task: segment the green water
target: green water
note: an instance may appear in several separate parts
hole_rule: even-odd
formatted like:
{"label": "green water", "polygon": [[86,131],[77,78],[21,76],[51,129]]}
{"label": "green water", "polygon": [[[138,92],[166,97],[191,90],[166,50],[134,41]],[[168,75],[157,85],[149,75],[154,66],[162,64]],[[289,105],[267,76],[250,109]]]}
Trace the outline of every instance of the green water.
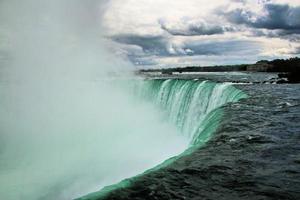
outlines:
{"label": "green water", "polygon": [[117,184],[108,186],[97,192],[81,198],[79,199],[98,199],[105,196],[106,194],[115,189],[129,186],[136,179],[140,176],[153,171],[170,164],[179,157],[192,153],[197,148],[199,148],[209,140],[218,127],[218,125],[223,116],[223,111],[222,106],[231,102],[236,102],[243,98],[248,97],[245,93],[228,83],[218,84],[207,81],[202,82],[190,80],[148,80],[132,84],[132,92],[139,98],[152,103],[164,112],[165,120],[175,125],[178,129],[180,133],[189,139],[190,146],[184,152],[177,156],[171,158],[159,165],[146,171],[142,174],[129,179],[124,180]]}
{"label": "green water", "polygon": [[[213,113],[216,109],[229,102],[235,102],[246,97],[246,94],[227,83],[217,84],[212,82],[204,81],[202,82],[190,80],[174,80],[170,79],[168,80],[152,80],[144,81],[142,85],[137,88],[138,95],[143,98],[154,103],[158,106],[165,112],[167,120],[176,125],[182,134],[190,139],[190,144],[194,145],[203,140],[204,136],[202,133],[211,123],[217,121],[218,115]],[[220,111],[216,112],[221,115]]]}

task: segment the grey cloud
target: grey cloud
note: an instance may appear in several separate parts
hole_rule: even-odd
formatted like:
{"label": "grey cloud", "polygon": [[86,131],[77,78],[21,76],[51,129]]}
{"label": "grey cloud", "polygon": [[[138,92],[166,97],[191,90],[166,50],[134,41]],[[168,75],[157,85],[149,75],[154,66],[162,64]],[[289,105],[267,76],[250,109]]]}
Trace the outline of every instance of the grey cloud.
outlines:
{"label": "grey cloud", "polygon": [[260,37],[278,38],[280,38],[293,42],[299,42],[300,40],[300,29],[298,30],[276,30],[258,29],[252,29],[251,32],[253,36]]}
{"label": "grey cloud", "polygon": [[269,3],[264,6],[265,13],[267,14],[260,16],[250,11],[240,8],[234,10],[229,12],[220,12],[232,23],[239,24],[243,24],[253,28],[265,29],[274,30],[278,29],[285,30],[287,34],[291,34],[296,32],[299,33],[300,27],[300,7],[292,7],[286,4],[273,4]]}
{"label": "grey cloud", "polygon": [[148,35],[126,34],[118,34],[120,35],[111,36],[110,38],[114,41],[124,45],[123,46],[122,49],[126,52],[128,60],[134,64],[137,65],[148,66],[146,65],[153,66],[158,64],[154,58],[158,56],[161,57],[161,56],[166,57],[171,56],[167,48],[168,43],[168,39],[162,36]]}
{"label": "grey cloud", "polygon": [[148,65],[150,66],[158,64],[155,59],[154,60],[152,56],[139,57],[135,56],[130,56],[129,54],[128,58],[130,62],[136,65],[141,65],[145,66]]}
{"label": "grey cloud", "polygon": [[[246,40],[224,40],[220,41],[210,40],[193,40],[187,41],[180,45],[170,44],[172,42],[162,36],[145,36],[130,34],[132,35],[120,35],[111,37],[113,40],[122,44],[126,46],[122,49],[127,52],[126,53],[129,60],[133,63],[137,65],[153,65],[158,64],[153,60],[154,56],[155,58],[162,57],[160,58],[169,57],[180,57],[207,56],[220,56],[225,55],[229,56],[234,55],[254,55],[260,53],[260,43]],[[141,53],[136,49],[142,49],[144,53]],[[133,44],[136,48],[125,47],[127,46],[132,46]]]}
{"label": "grey cloud", "polygon": [[166,47],[167,41],[168,43],[167,39],[162,36],[155,36],[151,35],[149,36],[145,35],[125,34],[119,34],[121,35],[112,36],[111,39],[116,42],[123,44],[131,45],[135,45],[141,47],[145,54],[156,55],[169,55],[169,53]]}
{"label": "grey cloud", "polygon": [[216,41],[212,40],[208,41],[198,40],[192,40],[181,45],[170,45],[170,41],[168,39],[161,36],[143,36],[137,35],[131,34],[133,35],[120,35],[112,37],[114,41],[124,44],[131,45],[135,45],[141,47],[145,53],[144,55],[135,55],[135,53],[130,51],[131,48],[127,48],[129,56],[145,56],[150,55],[165,56],[182,56],[205,55],[222,55],[230,53],[235,51],[240,52],[249,51],[247,50],[257,49],[258,43],[252,41],[242,40],[236,40]]}
{"label": "grey cloud", "polygon": [[211,25],[207,23],[202,22],[190,24],[186,25],[184,28],[180,27],[176,27],[168,26],[167,23],[163,22],[160,22],[161,28],[166,31],[172,35],[177,36],[188,36],[203,35],[207,35],[222,34],[226,31],[232,30],[229,28],[216,25]]}
{"label": "grey cloud", "polygon": [[213,41],[205,42],[201,41],[197,42],[191,42],[187,44],[186,44],[184,48],[186,48],[190,49],[193,53],[190,53],[190,55],[228,55],[233,54],[238,55],[243,54],[247,55],[248,54],[258,54],[260,50],[260,44],[257,42],[250,41],[244,40],[229,40],[225,41]]}
{"label": "grey cloud", "polygon": [[297,47],[293,53],[295,55],[300,55],[300,47],[298,47],[298,49]]}
{"label": "grey cloud", "polygon": [[[260,55],[262,48],[260,43],[251,40],[241,39],[217,40],[190,40],[185,42],[180,45],[171,44],[171,42],[168,38],[161,36],[145,36],[130,34],[132,35],[120,35],[112,37],[113,40],[122,44],[124,52],[126,52],[127,58],[134,64],[138,66],[159,66],[162,59],[173,57],[179,62],[178,65],[183,64],[179,61],[192,60],[195,58],[195,62],[197,63],[209,58],[214,58],[213,64],[219,57],[218,62],[223,63],[225,58],[232,58],[235,62],[238,59],[244,60],[252,56],[253,60],[256,60],[258,55]],[[172,54],[170,51],[169,46],[172,50]]]}

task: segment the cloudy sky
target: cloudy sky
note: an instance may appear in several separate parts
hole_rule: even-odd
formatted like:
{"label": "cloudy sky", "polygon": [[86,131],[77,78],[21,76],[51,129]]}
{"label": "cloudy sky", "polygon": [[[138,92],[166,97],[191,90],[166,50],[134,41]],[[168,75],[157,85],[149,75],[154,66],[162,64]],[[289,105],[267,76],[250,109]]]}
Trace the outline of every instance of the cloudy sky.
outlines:
{"label": "cloudy sky", "polygon": [[294,57],[300,55],[300,0],[294,0],[182,0],[110,0],[108,4],[102,19],[106,37],[113,41],[113,50],[117,55],[129,60],[138,67],[146,67],[150,68],[158,67],[197,65],[207,65],[241,63],[251,63],[261,59],[268,59]]}

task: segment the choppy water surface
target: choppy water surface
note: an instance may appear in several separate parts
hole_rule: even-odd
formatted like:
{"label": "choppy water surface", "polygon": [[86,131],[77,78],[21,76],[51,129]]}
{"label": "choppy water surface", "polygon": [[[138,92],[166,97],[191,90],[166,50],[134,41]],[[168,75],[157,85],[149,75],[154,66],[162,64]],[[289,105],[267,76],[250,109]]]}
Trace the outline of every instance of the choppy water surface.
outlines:
{"label": "choppy water surface", "polygon": [[221,83],[225,82],[244,83],[261,83],[270,81],[270,80],[278,78],[278,74],[276,73],[254,72],[246,72],[240,71],[242,72],[200,72],[174,73],[170,75],[166,74],[162,74],[157,72],[150,73],[146,73],[142,74],[144,76],[151,79],[176,79],[191,80],[196,79],[202,81],[209,80],[215,82]]}
{"label": "choppy water surface", "polygon": [[114,190],[104,197],[95,197],[89,199],[160,199],[279,199],[300,199],[300,193],[300,85],[290,85],[255,84],[251,85],[235,85],[250,96],[237,102],[228,104],[224,107],[224,116],[217,131],[204,147],[198,149],[191,154],[182,157],[173,163],[161,169],[133,179],[127,187]]}

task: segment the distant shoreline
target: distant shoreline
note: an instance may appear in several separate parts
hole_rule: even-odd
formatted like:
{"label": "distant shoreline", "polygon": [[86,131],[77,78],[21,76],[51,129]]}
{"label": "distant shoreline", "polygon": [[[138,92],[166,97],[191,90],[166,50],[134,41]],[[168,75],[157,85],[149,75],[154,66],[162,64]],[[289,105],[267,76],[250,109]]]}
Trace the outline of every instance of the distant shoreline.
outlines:
{"label": "distant shoreline", "polygon": [[271,61],[263,60],[259,61],[254,64],[227,65],[213,66],[192,66],[172,68],[154,69],[142,69],[137,71],[138,74],[159,73],[165,75],[171,75],[174,73],[180,73],[178,74],[190,72],[192,73],[195,72],[267,72],[278,73],[278,80],[275,82],[282,83],[300,83],[300,58],[292,58],[284,60],[285,59],[278,59]]}

